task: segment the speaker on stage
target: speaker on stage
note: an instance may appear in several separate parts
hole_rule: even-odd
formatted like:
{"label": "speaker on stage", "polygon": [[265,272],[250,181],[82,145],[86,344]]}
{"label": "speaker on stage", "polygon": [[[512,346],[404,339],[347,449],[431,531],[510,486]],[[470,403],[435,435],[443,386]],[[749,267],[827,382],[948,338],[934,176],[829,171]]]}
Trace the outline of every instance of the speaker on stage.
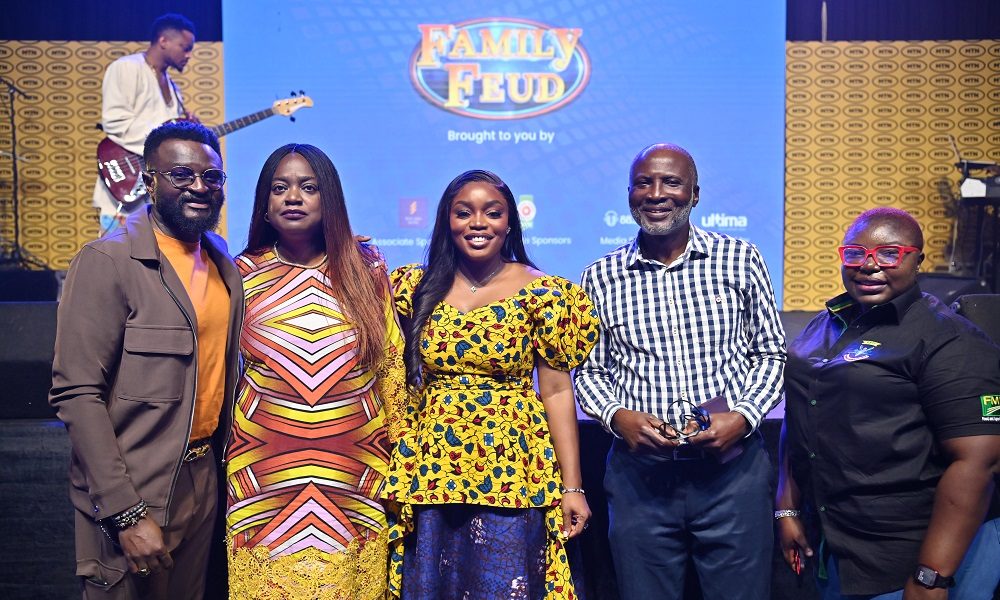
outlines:
{"label": "speaker on stage", "polygon": [[33,302],[58,301],[66,272],[49,270],[0,270],[0,302]]}
{"label": "speaker on stage", "polygon": [[985,280],[972,277],[961,277],[949,274],[940,273],[920,273],[917,277],[917,281],[922,291],[936,297],[944,303],[950,305],[963,295],[970,294],[989,294],[990,290]]}
{"label": "speaker on stage", "polygon": [[5,338],[0,349],[0,419],[25,418],[53,418],[55,414],[47,401],[48,392],[51,385],[51,375],[56,327],[57,302],[0,302],[0,330]]}
{"label": "speaker on stage", "polygon": [[1000,294],[971,294],[962,296],[951,306],[955,311],[966,318],[977,326],[992,339],[995,343],[1000,344]]}

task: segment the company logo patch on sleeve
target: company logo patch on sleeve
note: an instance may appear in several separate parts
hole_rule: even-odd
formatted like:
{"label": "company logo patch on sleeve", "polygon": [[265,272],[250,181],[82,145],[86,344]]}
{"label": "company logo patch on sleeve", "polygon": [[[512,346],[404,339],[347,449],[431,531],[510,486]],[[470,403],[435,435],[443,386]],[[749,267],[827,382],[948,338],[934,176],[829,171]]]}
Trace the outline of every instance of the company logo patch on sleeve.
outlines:
{"label": "company logo patch on sleeve", "polygon": [[994,422],[1000,421],[1000,394],[993,394],[980,396],[982,412],[982,420]]}

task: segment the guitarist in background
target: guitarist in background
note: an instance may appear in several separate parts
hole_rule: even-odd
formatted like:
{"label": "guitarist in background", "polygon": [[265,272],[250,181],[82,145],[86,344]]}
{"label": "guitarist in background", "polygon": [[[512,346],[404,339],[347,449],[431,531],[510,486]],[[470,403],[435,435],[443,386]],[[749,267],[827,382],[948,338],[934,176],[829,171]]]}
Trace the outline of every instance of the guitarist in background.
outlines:
{"label": "guitarist in background", "polygon": [[[180,14],[168,13],[153,21],[149,46],[145,51],[116,59],[106,70],[103,81],[102,126],[104,132],[110,139],[131,152],[141,155],[146,137],[154,128],[171,119],[186,118],[198,121],[193,115],[185,111],[180,92],[166,71],[171,67],[181,72],[190,59],[195,43],[195,28],[192,22]],[[102,236],[123,223],[126,215],[99,176],[95,186],[93,203],[100,211],[100,223]]]}

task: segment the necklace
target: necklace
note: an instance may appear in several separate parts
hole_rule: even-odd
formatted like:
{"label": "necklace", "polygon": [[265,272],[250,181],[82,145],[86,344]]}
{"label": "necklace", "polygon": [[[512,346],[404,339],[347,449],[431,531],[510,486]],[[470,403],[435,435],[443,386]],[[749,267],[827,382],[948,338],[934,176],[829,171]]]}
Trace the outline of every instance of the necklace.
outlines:
{"label": "necklace", "polygon": [[272,248],[279,262],[285,265],[308,269],[314,269],[319,267],[326,262],[327,258],[325,254],[319,259],[319,261],[312,265],[305,265],[288,261],[282,258],[278,250],[278,242],[276,241]]}
{"label": "necklace", "polygon": [[[159,79],[161,73],[154,65],[149,62],[148,56],[146,52],[142,52],[144,62],[154,73]],[[162,74],[165,74],[165,70],[164,70]]]}
{"label": "necklace", "polygon": [[499,266],[482,280],[478,282],[475,281],[464,272],[462,272],[463,277],[465,278],[470,285],[470,291],[474,294],[481,288],[486,286],[503,267],[505,263],[501,262]]}

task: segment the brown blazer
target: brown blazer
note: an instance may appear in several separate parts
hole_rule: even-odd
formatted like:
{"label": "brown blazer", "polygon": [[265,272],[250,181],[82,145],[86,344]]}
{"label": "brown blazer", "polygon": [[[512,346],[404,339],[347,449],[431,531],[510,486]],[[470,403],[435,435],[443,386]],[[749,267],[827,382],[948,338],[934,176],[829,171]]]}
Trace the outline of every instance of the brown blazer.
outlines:
{"label": "brown blazer", "polygon": [[[70,495],[75,509],[95,520],[107,518],[145,500],[149,506],[149,515],[163,526],[192,425],[197,373],[197,331],[195,310],[170,263],[161,259],[147,208],[131,215],[123,229],[86,245],[71,263],[59,307],[50,403],[66,426],[71,440]],[[230,293],[230,321],[226,355],[225,399],[214,439],[216,456],[221,457],[231,426],[234,391],[238,375],[238,344],[243,315],[242,281],[221,237],[208,232],[202,239],[203,246],[217,267]]]}

